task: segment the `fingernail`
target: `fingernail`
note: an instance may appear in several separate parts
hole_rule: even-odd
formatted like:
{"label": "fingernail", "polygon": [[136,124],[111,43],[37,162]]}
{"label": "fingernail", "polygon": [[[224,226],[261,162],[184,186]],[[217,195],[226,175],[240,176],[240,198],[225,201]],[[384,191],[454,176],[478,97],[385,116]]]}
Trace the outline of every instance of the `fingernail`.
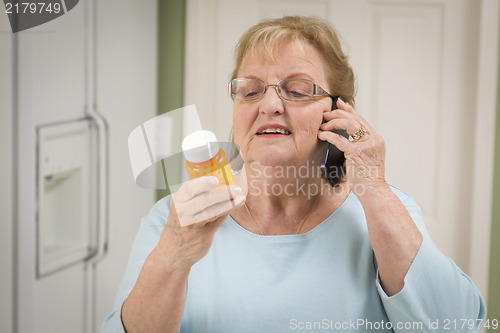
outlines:
{"label": "fingernail", "polygon": [[233,186],[231,187],[231,191],[234,195],[238,195],[243,193],[243,192],[241,188],[242,187],[237,186]]}
{"label": "fingernail", "polygon": [[244,202],[245,202],[246,198],[244,195],[241,195],[237,197],[236,198],[234,201],[234,204],[237,206]]}
{"label": "fingernail", "polygon": [[210,176],[210,183],[213,185],[219,185],[219,179],[215,176]]}

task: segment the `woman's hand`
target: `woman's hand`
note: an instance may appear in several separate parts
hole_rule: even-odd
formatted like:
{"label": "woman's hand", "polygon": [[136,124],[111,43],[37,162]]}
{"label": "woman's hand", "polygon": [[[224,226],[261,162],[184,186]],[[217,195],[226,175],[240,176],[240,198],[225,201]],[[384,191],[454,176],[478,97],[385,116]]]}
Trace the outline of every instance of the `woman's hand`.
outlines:
{"label": "woman's hand", "polygon": [[[371,126],[359,115],[353,107],[340,100],[336,103],[339,109],[323,113],[325,122],[321,126],[317,137],[322,140],[326,140],[345,153],[346,161],[346,169],[347,181],[351,189],[359,198],[365,213],[370,240],[378,265],[381,284],[387,295],[395,295],[404,287],[404,278],[414,259],[422,241],[422,236],[405,207],[389,187],[385,179],[385,144],[383,138],[375,132]],[[351,141],[331,131],[344,129],[355,139]]]}
{"label": "woman's hand", "polygon": [[179,332],[186,298],[186,284],[191,266],[205,256],[211,246],[214,235],[231,210],[244,204],[245,198],[239,186],[220,186],[217,177],[211,176],[194,179],[187,182],[178,190],[174,197],[168,218],[157,245],[146,259],[135,285],[122,307],[122,322],[128,332]]}
{"label": "woman's hand", "polygon": [[[385,143],[383,139],[353,107],[339,99],[337,102],[338,109],[323,113],[324,123],[320,126],[318,137],[320,140],[327,141],[334,145],[344,153],[346,160],[345,169],[347,181],[352,191],[359,197],[364,195],[369,192],[374,191],[380,188],[387,188],[387,184],[385,180]],[[340,135],[332,132],[334,130],[346,130],[349,135],[356,136],[356,133],[362,133],[364,128],[365,132],[356,140],[351,141]]]}
{"label": "woman's hand", "polygon": [[242,206],[245,201],[245,196],[239,186],[219,186],[219,180],[214,176],[207,176],[194,179],[187,182],[178,190],[174,196],[169,216],[156,250],[159,255],[165,256],[172,265],[171,269],[184,268],[189,268],[206,255],[212,243],[215,232],[226,218],[232,209]]}

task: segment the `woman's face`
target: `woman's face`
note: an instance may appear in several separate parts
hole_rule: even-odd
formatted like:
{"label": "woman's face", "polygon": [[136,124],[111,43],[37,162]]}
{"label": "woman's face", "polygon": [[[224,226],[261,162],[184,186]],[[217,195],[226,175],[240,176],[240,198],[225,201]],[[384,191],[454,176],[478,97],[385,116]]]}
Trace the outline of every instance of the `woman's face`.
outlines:
{"label": "woman's face", "polygon": [[[303,165],[309,160],[319,161],[322,145],[317,136],[323,117],[323,112],[331,109],[332,100],[327,96],[315,96],[313,100],[301,102],[282,100],[273,87],[268,87],[264,96],[256,101],[243,101],[235,100],[233,110],[233,125],[235,142],[239,147],[246,162],[256,162],[266,165]],[[247,55],[243,60],[238,73],[238,78],[257,78],[269,84],[276,84],[281,80],[291,78],[309,79],[330,93],[326,75],[324,59],[315,48],[304,42],[288,42],[278,46],[274,54],[275,62],[258,55]],[[279,128],[286,129],[290,134],[258,134],[267,128]]]}

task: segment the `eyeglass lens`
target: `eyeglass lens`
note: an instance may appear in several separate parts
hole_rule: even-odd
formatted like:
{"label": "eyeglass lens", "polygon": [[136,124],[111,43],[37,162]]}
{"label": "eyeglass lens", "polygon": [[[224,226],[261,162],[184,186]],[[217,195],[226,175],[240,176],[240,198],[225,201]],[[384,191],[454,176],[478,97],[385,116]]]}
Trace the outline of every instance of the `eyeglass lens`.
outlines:
{"label": "eyeglass lens", "polygon": [[[308,100],[312,99],[314,90],[314,82],[304,79],[288,79],[280,81],[276,87],[277,92],[284,100],[299,101]],[[274,86],[276,85],[267,85],[262,80],[251,78],[246,78],[242,79],[236,79],[231,82],[231,93],[232,97],[240,100],[247,101],[255,100],[261,98],[265,92],[267,87]]]}

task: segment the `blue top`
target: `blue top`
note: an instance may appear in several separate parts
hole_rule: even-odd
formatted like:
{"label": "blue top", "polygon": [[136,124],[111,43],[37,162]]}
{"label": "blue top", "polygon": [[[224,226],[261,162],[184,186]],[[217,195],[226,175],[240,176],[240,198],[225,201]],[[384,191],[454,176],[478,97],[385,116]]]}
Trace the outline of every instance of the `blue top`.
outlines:
{"label": "blue top", "polygon": [[[229,216],[216,233],[212,246],[206,256],[192,267],[188,280],[186,301],[181,332],[225,333],[310,331],[407,332],[449,331],[454,332],[476,332],[481,319],[485,319],[486,311],[484,302],[474,283],[455,264],[435,247],[423,223],[420,208],[409,195],[393,187],[394,191],[406,207],[423,236],[423,242],[404,280],[404,288],[396,295],[388,297],[379,283],[376,263],[369,239],[364,211],[356,196],[352,192],[334,213],[311,231],[298,235],[262,236],[246,231]],[[128,267],[117,296],[114,311],[105,319],[102,332],[124,332],[120,318],[122,304],[132,289],[146,258],[158,242],[169,212],[172,197],[166,197],[155,204],[148,216],[144,218],[134,244]]]}

